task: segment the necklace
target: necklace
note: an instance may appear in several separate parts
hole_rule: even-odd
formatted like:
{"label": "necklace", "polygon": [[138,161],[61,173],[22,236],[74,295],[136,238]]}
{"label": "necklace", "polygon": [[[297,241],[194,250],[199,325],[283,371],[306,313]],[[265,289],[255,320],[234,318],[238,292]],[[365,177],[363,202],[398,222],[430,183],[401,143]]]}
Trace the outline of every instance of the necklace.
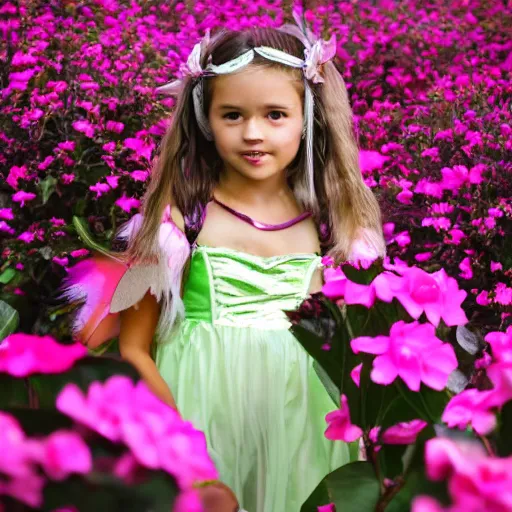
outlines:
{"label": "necklace", "polygon": [[213,201],[227,211],[242,220],[248,223],[254,227],[260,230],[267,231],[275,231],[285,229],[292,226],[305,219],[311,216],[311,212],[307,211],[304,212],[298,216],[286,222],[279,224],[269,224],[257,221],[248,216],[233,209],[219,201],[213,196]]}

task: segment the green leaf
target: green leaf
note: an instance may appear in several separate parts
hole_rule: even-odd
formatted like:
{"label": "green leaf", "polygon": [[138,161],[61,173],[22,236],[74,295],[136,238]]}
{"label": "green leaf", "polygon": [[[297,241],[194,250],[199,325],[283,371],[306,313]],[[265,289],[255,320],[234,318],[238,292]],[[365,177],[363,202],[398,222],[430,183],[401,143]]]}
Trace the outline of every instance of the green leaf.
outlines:
{"label": "green leaf", "polygon": [[140,377],[137,371],[132,365],[118,357],[108,356],[97,357],[93,356],[88,356],[76,362],[74,366],[66,372],[58,374],[32,375],[30,381],[36,393],[41,408],[50,409],[54,408],[56,398],[66,384],[73,383],[77,385],[85,393],[91,384],[98,381],[102,383],[114,375],[123,375],[128,377],[134,382],[138,381]]}
{"label": "green leaf", "polygon": [[19,422],[25,433],[29,436],[45,436],[60,429],[68,429],[72,427],[73,421],[63,414],[55,410],[48,410],[32,409],[21,407],[4,408],[4,410],[16,418]]}
{"label": "green leaf", "polygon": [[163,471],[148,471],[143,475],[147,478],[131,486],[124,483],[109,473],[102,473],[94,471],[83,477],[74,476],[62,482],[49,482],[44,488],[44,507],[43,512],[51,511],[64,506],[74,505],[80,508],[80,512],[94,512],[107,510],[111,512],[138,512],[143,511],[168,512],[173,509],[173,504],[179,492],[176,483],[172,477]]}
{"label": "green leaf", "polygon": [[340,405],[340,390],[338,386],[334,383],[327,373],[318,362],[314,360],[313,367],[332,400],[333,400],[339,409]]}
{"label": "green leaf", "polygon": [[[345,465],[329,474],[317,487],[313,493],[318,493],[318,486],[327,485],[330,502],[335,504],[337,510],[341,512],[373,512],[379,499],[380,493],[380,487],[372,466],[369,462],[358,461]],[[301,512],[313,512],[315,509],[305,508],[309,501],[309,497],[301,508]]]}
{"label": "green leaf", "polygon": [[8,284],[15,276],[17,272],[14,269],[10,268],[5,269],[0,275],[0,283],[4,284]]}
{"label": "green leaf", "polygon": [[43,180],[39,183],[39,187],[41,191],[42,195],[42,201],[45,205],[51,195],[55,192],[57,181],[57,179],[50,175]]}
{"label": "green leaf", "polygon": [[105,247],[101,244],[95,241],[90,232],[88,228],[86,219],[77,216],[73,216],[73,225],[77,233],[80,237],[83,242],[87,247],[100,253],[109,256],[111,255],[111,252]]}
{"label": "green leaf", "polygon": [[0,300],[0,341],[4,339],[16,330],[19,324],[19,316],[18,311],[13,308],[7,303],[4,301]]}
{"label": "green leaf", "polygon": [[0,374],[0,409],[19,406],[21,407],[25,407],[29,405],[28,390],[25,381],[20,378],[16,378],[6,374]]}

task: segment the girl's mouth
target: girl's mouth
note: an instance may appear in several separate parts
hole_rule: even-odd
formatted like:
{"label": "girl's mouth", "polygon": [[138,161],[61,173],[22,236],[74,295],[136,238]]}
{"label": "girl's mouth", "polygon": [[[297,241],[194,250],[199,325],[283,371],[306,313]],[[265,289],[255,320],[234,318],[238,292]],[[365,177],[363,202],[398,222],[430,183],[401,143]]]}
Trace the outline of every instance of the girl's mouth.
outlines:
{"label": "girl's mouth", "polygon": [[263,162],[261,161],[266,157],[267,153],[259,152],[255,151],[253,152],[247,152],[242,154],[242,156],[245,160],[254,165],[257,165]]}

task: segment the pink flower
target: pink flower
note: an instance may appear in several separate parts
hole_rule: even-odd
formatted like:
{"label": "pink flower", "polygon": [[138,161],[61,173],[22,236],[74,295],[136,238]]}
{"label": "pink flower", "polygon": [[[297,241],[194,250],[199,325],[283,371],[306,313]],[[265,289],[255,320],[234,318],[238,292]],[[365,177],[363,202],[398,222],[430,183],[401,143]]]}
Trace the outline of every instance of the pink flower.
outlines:
{"label": "pink flower", "polygon": [[501,332],[495,331],[487,334],[484,339],[491,345],[493,357],[498,361],[508,362],[512,362],[512,326],[509,326],[505,332]]}
{"label": "pink flower", "polygon": [[414,443],[420,432],[427,426],[427,422],[419,419],[416,419],[409,422],[405,422],[399,423],[385,430],[382,436],[382,442],[385,444],[401,445]]}
{"label": "pink flower", "polygon": [[116,205],[124,211],[128,213],[133,209],[138,209],[140,206],[140,200],[136,199],[137,198],[127,197],[127,196],[123,194],[123,196],[117,200],[115,202]]}
{"label": "pink flower", "polygon": [[342,267],[333,268],[327,267],[324,271],[324,279],[325,283],[322,288],[322,291],[325,296],[332,299],[343,297],[345,294],[346,284],[348,280],[341,268]]}
{"label": "pink flower", "polygon": [[88,121],[86,120],[80,120],[72,122],[72,125],[75,130],[85,135],[89,138],[93,138],[95,133],[96,128]]}
{"label": "pink flower", "polygon": [[480,435],[485,435],[491,432],[496,426],[496,418],[494,413],[490,411],[490,405],[489,398],[493,393],[493,391],[480,391],[476,389],[463,390],[460,394],[453,397],[447,405],[443,413],[442,420],[451,428],[456,427],[463,430],[470,424],[475,431]]}
{"label": "pink flower", "polygon": [[430,324],[421,324],[414,322],[407,324],[403,321],[398,321],[391,328],[389,337],[385,336],[378,336],[374,338],[363,336],[356,338],[351,341],[352,350],[356,353],[361,352],[376,354],[371,374],[371,378],[376,384],[389,385],[399,376],[412,391],[419,391],[421,382],[434,389],[441,390],[445,388],[449,375],[457,366],[457,360],[452,346],[443,342],[435,336],[435,328]]}
{"label": "pink flower", "polygon": [[20,167],[16,166],[11,167],[6,182],[13,188],[17,191],[18,185],[18,179],[27,179],[28,175],[28,171],[25,165]]}
{"label": "pink flower", "polygon": [[512,362],[499,362],[489,366],[487,369],[487,374],[494,386],[489,397],[489,407],[495,406],[499,408],[512,399]]}
{"label": "pink flower", "polygon": [[135,384],[128,378],[123,376],[113,376],[103,383],[95,382],[90,386],[86,396],[75,384],[68,384],[57,397],[56,406],[58,410],[114,442],[120,442],[128,446],[138,463],[153,469],[161,469],[175,476],[181,488],[188,488],[198,481],[216,479],[217,473],[213,464],[208,455],[204,434],[194,429],[191,424],[182,420],[176,411],[165,404],[153,395],[142,380]]}
{"label": "pink flower", "polygon": [[52,261],[61,266],[67,266],[69,263],[69,261],[67,257],[58,257],[56,256],[52,258]]}
{"label": "pink flower", "polygon": [[360,387],[360,380],[361,372],[363,364],[361,362],[360,364],[353,368],[350,374],[351,377],[354,382],[357,386],[358,387]]}
{"label": "pink flower", "polygon": [[124,124],[121,122],[109,121],[108,120],[106,124],[106,128],[108,131],[112,131],[118,134],[122,132],[124,128]]}
{"label": "pink flower", "polygon": [[94,185],[89,186],[90,190],[96,193],[96,198],[97,198],[111,190],[110,186],[106,183],[99,183],[99,182]]}
{"label": "pink flower", "polygon": [[44,442],[44,454],[41,460],[42,465],[47,475],[53,480],[60,481],[66,479],[72,473],[85,474],[92,470],[92,458],[90,450],[82,438],[76,432],[62,431],[56,431],[49,436]]}
{"label": "pink flower", "polygon": [[40,450],[37,442],[28,440],[16,419],[8,414],[0,411],[0,462],[0,471],[3,475],[7,475],[9,479],[1,478],[0,483],[0,495],[6,495],[11,496],[34,508],[38,508],[42,505],[44,479],[38,475],[34,465],[33,454]]}
{"label": "pink flower", "polygon": [[336,508],[334,503],[330,503],[330,504],[319,506],[317,508],[317,512],[336,512]]}
{"label": "pink flower", "polygon": [[409,267],[401,265],[391,267],[402,276],[398,276],[390,272],[384,272],[376,277],[373,283],[378,298],[386,302],[390,302],[396,297],[411,316],[417,320],[424,311],[431,324],[438,326],[441,317],[448,326],[467,324],[467,319],[461,305],[467,295],[465,291],[459,289],[456,280],[447,276],[446,272],[442,269],[434,273],[430,274],[416,267]]}
{"label": "pink flower", "polygon": [[89,254],[89,250],[85,249],[79,249],[71,252],[70,255],[74,258],[78,258],[86,256]]}
{"label": "pink flower", "polygon": [[328,426],[325,432],[325,438],[332,440],[341,440],[345,442],[350,442],[354,441],[362,436],[363,432],[358,426],[351,423],[350,414],[347,397],[345,395],[341,395],[341,404],[340,409],[328,413],[325,418]]}
{"label": "pink flower", "polygon": [[[443,511],[449,512],[449,510],[444,508],[433,498],[425,496],[418,496],[413,499],[412,505],[411,512],[445,512]],[[453,512],[458,512],[454,510]]]}
{"label": "pink flower", "polygon": [[125,147],[131,149],[139,156],[144,158],[149,161],[151,158],[151,154],[155,146],[153,142],[146,143],[140,139],[136,138],[126,138],[124,142]]}
{"label": "pink flower", "polygon": [[471,261],[469,257],[465,257],[459,265],[460,270],[463,271],[458,275],[464,279],[471,279],[473,276],[473,272],[471,266]]}
{"label": "pink flower", "polygon": [[425,457],[427,474],[430,479],[438,481],[447,479],[449,495],[453,503],[453,510],[460,511],[474,511],[499,512],[512,509],[512,457],[504,458],[491,457],[487,456],[482,447],[475,443],[457,443],[445,438],[433,438],[426,443]]}
{"label": "pink flower", "polygon": [[11,208],[0,208],[0,219],[8,220],[12,220],[14,219],[14,215]]}
{"label": "pink flower", "polygon": [[50,336],[41,337],[33,335],[19,333],[8,336],[0,345],[0,371],[16,377],[24,377],[36,373],[61,373],[71,368],[77,360],[83,358],[87,353],[87,349],[79,343],[71,345],[65,345],[58,343]]}
{"label": "pink flower", "polygon": [[24,207],[26,201],[31,201],[36,198],[36,194],[23,191],[18,191],[18,192],[12,195],[11,197],[14,202],[19,202],[21,207]]}

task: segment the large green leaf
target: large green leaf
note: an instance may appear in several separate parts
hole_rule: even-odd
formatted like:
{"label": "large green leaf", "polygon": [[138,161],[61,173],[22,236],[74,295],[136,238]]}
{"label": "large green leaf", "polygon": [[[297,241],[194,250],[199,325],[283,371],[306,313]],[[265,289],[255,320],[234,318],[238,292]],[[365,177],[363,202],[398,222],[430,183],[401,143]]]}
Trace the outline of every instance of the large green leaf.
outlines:
{"label": "large green leaf", "polygon": [[178,494],[178,489],[174,479],[163,471],[147,471],[144,476],[146,481],[139,481],[133,485],[128,485],[108,473],[93,472],[83,477],[74,476],[61,483],[51,483],[44,488],[44,512],[49,512],[61,507],[72,505],[78,506],[81,512],[96,512],[100,511],[119,512],[138,512],[142,511],[165,512],[171,511],[175,500]]}
{"label": "large green leaf", "polygon": [[55,400],[57,396],[65,385],[69,383],[73,383],[79,386],[82,391],[86,392],[90,385],[95,381],[103,382],[114,375],[126,375],[134,381],[141,379],[138,372],[132,365],[114,356],[104,356],[100,357],[88,356],[76,362],[74,366],[68,371],[60,374],[34,375],[30,377],[30,382],[34,389],[37,396],[40,407],[50,409],[54,408]]}
{"label": "large green leaf", "polygon": [[72,427],[73,421],[66,416],[55,410],[30,409],[25,407],[12,407],[3,409],[16,418],[24,431],[29,436],[45,436],[60,429],[68,429]]}
{"label": "large green leaf", "polygon": [[7,303],[1,300],[0,301],[0,342],[11,333],[15,332],[19,324],[19,316],[18,311],[13,308]]}
{"label": "large green leaf", "polygon": [[[316,503],[319,505],[330,503],[334,503],[338,512],[373,512],[379,499],[380,491],[380,486],[373,469],[372,465],[368,462],[359,461],[345,465],[329,474],[317,487],[311,496],[315,494],[319,496],[319,487],[326,486],[329,498],[329,502],[325,503]],[[302,507],[300,512],[316,512],[316,509],[310,508],[312,504],[309,498],[307,499]]]}
{"label": "large green leaf", "polygon": [[80,237],[83,242],[88,248],[98,252],[105,255],[110,256],[111,252],[105,247],[101,244],[95,241],[90,232],[88,228],[86,219],[81,217],[73,216],[73,225],[77,233]]}

